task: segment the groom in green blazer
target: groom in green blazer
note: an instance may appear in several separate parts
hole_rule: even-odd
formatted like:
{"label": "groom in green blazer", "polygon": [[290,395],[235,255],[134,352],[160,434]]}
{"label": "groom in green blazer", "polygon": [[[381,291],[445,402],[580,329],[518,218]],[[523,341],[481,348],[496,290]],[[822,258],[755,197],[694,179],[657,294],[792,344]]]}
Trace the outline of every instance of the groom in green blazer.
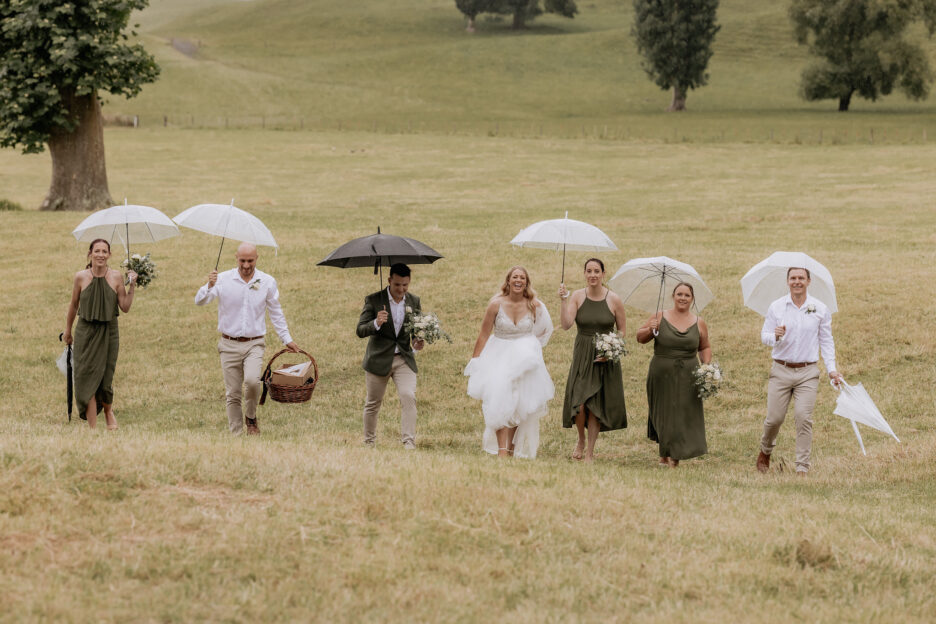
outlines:
{"label": "groom in green blazer", "polygon": [[423,349],[423,341],[417,340],[411,342],[409,335],[403,328],[407,315],[421,313],[420,301],[418,297],[408,292],[411,274],[410,268],[404,264],[394,264],[390,268],[387,288],[366,297],[357,328],[358,338],[369,338],[362,366],[364,368],[367,394],[363,411],[364,445],[375,446],[377,418],[388,382],[392,378],[397,389],[401,404],[401,440],[405,449],[415,449],[415,435],[417,415],[415,396],[417,381],[417,366],[413,352]]}

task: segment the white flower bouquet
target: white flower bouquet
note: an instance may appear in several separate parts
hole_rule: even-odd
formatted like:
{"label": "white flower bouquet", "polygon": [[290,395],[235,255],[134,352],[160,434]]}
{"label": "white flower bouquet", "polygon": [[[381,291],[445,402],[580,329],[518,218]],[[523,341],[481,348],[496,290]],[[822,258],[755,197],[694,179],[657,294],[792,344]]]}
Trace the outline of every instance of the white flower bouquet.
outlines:
{"label": "white flower bouquet", "polygon": [[[138,254],[133,254],[129,259],[122,261],[121,266],[128,270],[137,273],[137,284],[140,288],[144,288],[156,278],[157,272],[155,263],[151,260],[149,252],[142,256]],[[129,278],[125,278],[125,284],[129,284]]]}
{"label": "white flower bouquet", "polygon": [[627,355],[627,351],[625,347],[625,342],[622,336],[617,332],[612,331],[605,334],[599,334],[595,336],[595,344],[596,358],[600,358],[607,361],[616,362],[620,361],[621,357]]}
{"label": "white flower bouquet", "polygon": [[698,392],[698,397],[704,400],[711,397],[717,396],[720,387],[724,379],[720,366],[715,362],[705,364],[701,364],[693,373]]}
{"label": "white flower bouquet", "polygon": [[440,339],[444,339],[451,344],[452,338],[441,328],[439,320],[434,314],[414,314],[411,308],[407,305],[403,329],[410,335],[412,340],[421,340],[428,344],[432,344]]}

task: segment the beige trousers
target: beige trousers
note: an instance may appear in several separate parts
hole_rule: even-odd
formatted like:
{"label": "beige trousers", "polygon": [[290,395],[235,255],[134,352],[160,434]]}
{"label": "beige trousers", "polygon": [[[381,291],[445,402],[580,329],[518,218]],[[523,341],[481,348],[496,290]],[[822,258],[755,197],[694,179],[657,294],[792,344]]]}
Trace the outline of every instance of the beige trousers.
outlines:
{"label": "beige trousers", "polygon": [[414,443],[416,429],[417,415],[415,395],[417,383],[417,375],[406,363],[402,356],[395,354],[390,374],[386,376],[380,376],[365,371],[366,392],[367,392],[363,413],[364,440],[365,444],[375,444],[376,438],[377,419],[388,382],[392,378],[396,387],[401,403],[401,440],[403,444]]}
{"label": "beige trousers", "polygon": [[237,342],[220,337],[218,347],[226,391],[226,409],[231,433],[238,434],[243,430],[244,418],[255,419],[257,404],[262,390],[261,375],[265,343],[263,338],[244,342]]}
{"label": "beige trousers", "polygon": [[812,436],[812,417],[816,400],[820,376],[818,364],[812,364],[795,370],[774,362],[771,369],[768,385],[767,412],[761,444],[761,451],[769,455],[773,451],[780,428],[785,419],[790,400],[794,399],[794,407],[796,442],[795,468],[797,472],[807,472],[810,467],[810,459]]}

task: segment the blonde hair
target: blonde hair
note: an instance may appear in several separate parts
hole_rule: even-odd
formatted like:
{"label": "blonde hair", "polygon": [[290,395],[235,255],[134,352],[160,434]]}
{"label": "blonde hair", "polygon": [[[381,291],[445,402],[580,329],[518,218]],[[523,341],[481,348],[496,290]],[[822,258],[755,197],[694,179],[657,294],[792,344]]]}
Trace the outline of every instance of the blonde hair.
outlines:
{"label": "blonde hair", "polygon": [[526,279],[526,283],[522,295],[527,301],[527,305],[535,322],[536,316],[536,293],[532,286],[530,277],[528,271],[522,265],[515,265],[508,270],[503,283],[500,289],[500,294],[505,296],[509,295],[510,289],[510,278],[513,273],[518,270],[522,271]]}

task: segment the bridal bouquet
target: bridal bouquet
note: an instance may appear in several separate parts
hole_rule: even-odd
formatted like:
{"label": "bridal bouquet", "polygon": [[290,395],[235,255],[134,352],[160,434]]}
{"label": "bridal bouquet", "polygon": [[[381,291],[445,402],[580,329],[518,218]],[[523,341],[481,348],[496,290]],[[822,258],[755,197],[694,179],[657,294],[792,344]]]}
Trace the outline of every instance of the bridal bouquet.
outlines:
{"label": "bridal bouquet", "polygon": [[596,358],[602,358],[607,361],[616,362],[620,361],[620,358],[628,354],[625,346],[625,342],[622,336],[617,332],[612,331],[605,334],[599,334],[595,336],[595,342]]}
{"label": "bridal bouquet", "polygon": [[[138,254],[133,254],[129,259],[122,261],[121,266],[128,270],[137,273],[137,284],[140,288],[144,288],[155,279],[157,275],[156,264],[152,262],[149,252],[142,256]],[[129,278],[125,278],[125,284],[129,284]]]}
{"label": "bridal bouquet", "polygon": [[451,344],[452,338],[441,328],[439,320],[434,314],[414,314],[411,308],[407,305],[403,329],[407,331],[413,340],[421,340],[428,344],[432,344],[440,339],[444,339]]}
{"label": "bridal bouquet", "polygon": [[704,400],[708,398],[716,396],[723,381],[723,376],[719,365],[715,362],[705,364],[701,364],[693,373],[698,391],[698,397]]}

